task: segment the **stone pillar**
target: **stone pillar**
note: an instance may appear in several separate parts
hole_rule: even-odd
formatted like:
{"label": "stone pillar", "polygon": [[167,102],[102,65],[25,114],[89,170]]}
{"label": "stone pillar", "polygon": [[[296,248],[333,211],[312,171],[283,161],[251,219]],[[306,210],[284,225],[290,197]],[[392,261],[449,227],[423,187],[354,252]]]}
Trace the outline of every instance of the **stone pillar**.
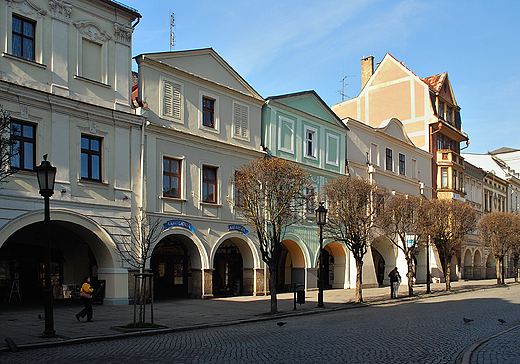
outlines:
{"label": "stone pillar", "polygon": [[199,269],[193,269],[192,267],[192,275],[191,279],[192,285],[192,289],[190,294],[190,298],[202,298],[203,285],[202,282],[202,271]]}
{"label": "stone pillar", "polygon": [[98,268],[97,272],[98,274],[98,280],[105,280],[105,297],[102,304],[109,305],[129,305],[129,289],[128,278],[129,274],[127,269],[123,268]]}
{"label": "stone pillar", "polygon": [[[305,289],[308,290],[314,290],[318,289],[318,268],[307,268],[307,278],[305,284],[306,284]],[[300,282],[295,282],[298,283]]]}
{"label": "stone pillar", "polygon": [[250,268],[243,268],[242,294],[245,295],[253,295],[255,290],[254,283],[255,279],[254,274],[254,269]]}
{"label": "stone pillar", "polygon": [[213,273],[214,269],[205,269],[202,271],[203,283],[202,299],[209,299],[214,297],[212,289],[213,275]]}
{"label": "stone pillar", "polygon": [[265,269],[254,269],[255,279],[256,284],[254,293],[253,294],[257,296],[262,296],[266,295],[265,279],[264,270]]}

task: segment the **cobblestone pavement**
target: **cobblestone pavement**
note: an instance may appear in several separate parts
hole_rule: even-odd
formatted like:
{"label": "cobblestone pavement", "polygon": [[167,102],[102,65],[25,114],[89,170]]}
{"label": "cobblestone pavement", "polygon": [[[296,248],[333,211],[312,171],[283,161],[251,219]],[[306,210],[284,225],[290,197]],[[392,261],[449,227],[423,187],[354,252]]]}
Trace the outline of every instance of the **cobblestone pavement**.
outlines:
{"label": "cobblestone pavement", "polygon": [[[436,296],[419,300],[391,300],[384,304],[325,312],[311,315],[285,317],[278,320],[250,322],[244,324],[85,344],[24,351],[16,353],[0,353],[0,363],[59,363],[72,361],[76,363],[151,363],[164,362],[187,363],[237,363],[246,361],[253,363],[329,363],[334,362],[357,363],[436,363],[462,363],[464,355],[475,343],[491,338],[475,349],[470,363],[518,363],[519,344],[515,341],[520,330],[514,327],[520,324],[520,284],[461,293],[454,295]],[[463,323],[463,317],[475,320],[468,323]],[[506,320],[505,325],[498,322],[498,318]],[[287,322],[279,327],[278,322]]]}

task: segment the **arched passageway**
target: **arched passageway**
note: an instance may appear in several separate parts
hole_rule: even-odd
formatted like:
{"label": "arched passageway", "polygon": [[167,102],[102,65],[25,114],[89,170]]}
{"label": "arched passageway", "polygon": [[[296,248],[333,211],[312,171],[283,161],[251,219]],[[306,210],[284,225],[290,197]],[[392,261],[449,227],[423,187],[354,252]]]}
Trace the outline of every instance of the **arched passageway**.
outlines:
{"label": "arched passageway", "polygon": [[213,295],[216,297],[241,295],[243,291],[243,262],[242,255],[239,248],[231,240],[227,240],[219,246],[214,255],[213,272]]}
{"label": "arched passageway", "polygon": [[[127,270],[120,268],[120,260],[114,243],[105,230],[89,218],[68,210],[52,210],[50,229],[53,295],[56,300],[75,298],[78,294],[79,286],[82,282],[84,276],[90,276],[95,290],[95,300],[109,305],[128,304],[128,279]],[[8,299],[20,298],[24,301],[38,301],[43,299],[44,277],[44,251],[45,239],[42,212],[36,212],[21,216],[3,227],[0,233],[0,266],[2,267],[0,275],[0,297],[4,298],[8,294]],[[16,286],[20,296],[10,294]]]}
{"label": "arched passageway", "polygon": [[184,236],[171,234],[165,237],[156,245],[151,258],[150,267],[154,275],[155,280],[154,285],[154,295],[157,299],[178,298],[187,297],[193,293],[193,280],[190,250],[186,247],[192,244],[190,240]]}
{"label": "arched passageway", "polygon": [[277,286],[278,292],[287,292],[291,291],[294,284],[306,284],[305,270],[306,266],[304,253],[299,244],[292,240],[284,240],[282,244],[283,248],[278,270],[277,275]]}
{"label": "arched passageway", "polygon": [[484,279],[485,277],[485,271],[483,268],[482,260],[482,256],[479,250],[476,250],[475,253],[474,258],[474,262],[473,279]]}
{"label": "arched passageway", "polygon": [[490,253],[488,256],[486,263],[486,279],[488,279],[497,278],[496,265],[496,260],[494,256]]}
{"label": "arched passageway", "polygon": [[466,249],[464,256],[464,263],[463,278],[466,279],[473,279],[474,277],[473,265],[471,252],[470,249]]}
{"label": "arched passageway", "polygon": [[347,259],[347,253],[345,247],[341,244],[337,242],[329,242],[324,248],[324,252],[325,272],[327,272],[324,277],[324,289],[337,288],[342,289],[346,287]]}

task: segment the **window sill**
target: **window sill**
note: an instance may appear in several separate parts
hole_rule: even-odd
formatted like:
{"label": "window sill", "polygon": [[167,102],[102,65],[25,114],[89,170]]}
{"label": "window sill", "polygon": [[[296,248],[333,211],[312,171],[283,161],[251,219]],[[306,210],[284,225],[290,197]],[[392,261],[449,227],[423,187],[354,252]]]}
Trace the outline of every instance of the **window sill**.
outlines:
{"label": "window sill", "polygon": [[203,125],[200,125],[200,128],[198,129],[202,130],[216,134],[219,134],[219,130],[215,127],[211,127]]}
{"label": "window sill", "polygon": [[48,67],[44,64],[38,63],[39,62],[29,60],[16,56],[3,52],[1,56],[9,59],[18,61],[37,67],[42,69],[46,69]]}
{"label": "window sill", "polygon": [[159,196],[160,201],[161,200],[164,200],[178,202],[184,202],[188,201],[186,199],[173,197],[167,196]]}
{"label": "window sill", "polygon": [[317,157],[310,155],[305,155],[305,158],[308,159],[315,161],[319,160],[318,159]]}
{"label": "window sill", "polygon": [[78,80],[86,82],[99,86],[107,88],[111,88],[111,85],[98,81],[80,76],[78,75],[74,75],[74,78]]}
{"label": "window sill", "polygon": [[207,202],[200,202],[200,205],[211,207],[222,207],[223,205],[215,203]]}
{"label": "window sill", "polygon": [[93,186],[109,188],[109,184],[105,182],[98,181],[92,180],[83,179],[79,179],[78,182],[78,186],[85,186],[89,185]]}

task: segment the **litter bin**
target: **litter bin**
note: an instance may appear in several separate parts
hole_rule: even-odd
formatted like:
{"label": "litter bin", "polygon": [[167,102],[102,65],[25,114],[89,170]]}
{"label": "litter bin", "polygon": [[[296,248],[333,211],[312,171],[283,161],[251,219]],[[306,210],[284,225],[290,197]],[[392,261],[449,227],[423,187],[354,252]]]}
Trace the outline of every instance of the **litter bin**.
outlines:
{"label": "litter bin", "polygon": [[294,306],[293,310],[296,310],[296,303],[300,304],[300,305],[305,303],[305,289],[303,284],[294,284]]}

